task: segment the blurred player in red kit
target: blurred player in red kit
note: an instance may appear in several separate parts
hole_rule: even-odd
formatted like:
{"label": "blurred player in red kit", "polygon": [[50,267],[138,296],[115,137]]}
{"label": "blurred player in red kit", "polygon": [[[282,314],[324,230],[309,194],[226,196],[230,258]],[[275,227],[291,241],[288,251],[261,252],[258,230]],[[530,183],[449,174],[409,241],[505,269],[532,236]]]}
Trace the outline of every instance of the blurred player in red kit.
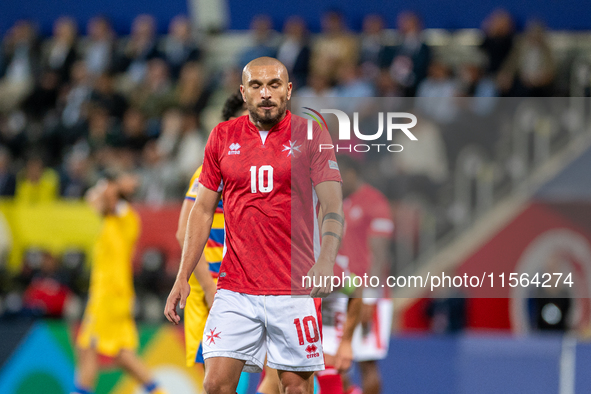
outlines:
{"label": "blurred player in red kit", "polygon": [[[225,209],[225,248],[215,298],[204,330],[203,355],[205,362],[204,388],[206,393],[235,393],[241,371],[261,371],[267,354],[267,366],[277,369],[283,393],[307,393],[311,387],[313,372],[324,369],[320,332],[321,328],[315,300],[307,297],[301,298],[292,295],[324,296],[330,293],[330,284],[315,286],[311,292],[302,286],[302,275],[307,275],[320,283],[322,278],[331,276],[343,229],[341,180],[333,150],[319,150],[320,144],[330,144],[331,140],[327,130],[315,128],[312,140],[307,139],[307,121],[286,110],[292,87],[285,66],[274,58],[263,57],[252,61],[243,69],[241,91],[250,115],[221,123],[213,129],[205,149],[205,158],[194,205],[190,213],[179,272],[165,308],[165,316],[176,325],[181,321],[175,306],[183,308],[190,290],[188,280],[200,257],[208,237],[217,203],[222,195]],[[322,209],[323,219],[320,227],[317,220],[318,204]]]}
{"label": "blurred player in red kit", "polygon": [[[382,284],[387,273],[389,260],[389,243],[392,237],[394,226],[388,201],[380,191],[363,182],[360,175],[360,162],[349,156],[339,156],[338,161],[343,180],[343,205],[346,223],[344,236],[337,260],[337,264],[346,271],[359,276],[367,275],[379,277]],[[363,394],[379,394],[381,389],[381,380],[377,360],[384,359],[387,355],[391,330],[393,309],[392,300],[384,298],[386,294],[381,287],[378,288],[366,288],[363,292],[363,305],[361,309],[361,324],[357,327],[353,336],[353,359],[359,363],[362,380]],[[349,392],[356,388],[350,386]]]}

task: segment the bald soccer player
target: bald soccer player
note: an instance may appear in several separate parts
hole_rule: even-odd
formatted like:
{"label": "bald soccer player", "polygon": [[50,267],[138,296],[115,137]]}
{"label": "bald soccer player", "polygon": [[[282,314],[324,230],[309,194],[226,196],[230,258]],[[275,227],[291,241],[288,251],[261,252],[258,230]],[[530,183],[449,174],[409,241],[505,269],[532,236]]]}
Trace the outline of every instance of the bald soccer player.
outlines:
{"label": "bald soccer player", "polygon": [[[267,365],[278,370],[282,393],[307,393],[312,383],[313,372],[324,369],[317,301],[309,297],[292,297],[296,295],[324,296],[330,294],[330,283],[307,289],[301,286],[303,275],[314,279],[311,283],[320,283],[322,278],[331,276],[343,229],[341,178],[333,150],[319,149],[320,144],[331,144],[331,138],[327,131],[314,126],[311,140],[307,140],[307,121],[290,113],[287,108],[292,88],[285,66],[276,59],[266,57],[253,60],[243,70],[241,91],[250,115],[221,123],[213,129],[207,144],[195,202],[189,216],[179,273],[167,301],[165,316],[176,325],[181,321],[175,306],[184,307],[190,291],[188,280],[196,265],[206,243],[219,199],[223,196],[225,219],[225,249],[214,301],[204,330],[203,355],[205,362],[204,390],[209,394],[225,393],[234,394],[242,370],[256,372],[262,369],[266,353]],[[324,214],[320,229],[316,220],[319,204]],[[292,276],[292,268],[298,275]]]}

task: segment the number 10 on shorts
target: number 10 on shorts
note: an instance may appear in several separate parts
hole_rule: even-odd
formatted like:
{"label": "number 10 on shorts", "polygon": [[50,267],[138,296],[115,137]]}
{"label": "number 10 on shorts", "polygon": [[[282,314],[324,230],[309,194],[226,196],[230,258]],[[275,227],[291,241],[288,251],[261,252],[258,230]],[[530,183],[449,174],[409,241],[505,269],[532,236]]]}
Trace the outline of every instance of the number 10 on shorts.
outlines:
{"label": "number 10 on shorts", "polygon": [[[308,343],[316,343],[319,339],[319,333],[317,324],[314,316],[306,316],[303,320],[303,325],[306,338]],[[295,318],[294,323],[298,335],[299,345],[304,345],[305,344],[304,340],[304,336],[302,330],[302,325],[299,318]],[[314,335],[312,336],[310,332],[310,327],[311,325]]]}

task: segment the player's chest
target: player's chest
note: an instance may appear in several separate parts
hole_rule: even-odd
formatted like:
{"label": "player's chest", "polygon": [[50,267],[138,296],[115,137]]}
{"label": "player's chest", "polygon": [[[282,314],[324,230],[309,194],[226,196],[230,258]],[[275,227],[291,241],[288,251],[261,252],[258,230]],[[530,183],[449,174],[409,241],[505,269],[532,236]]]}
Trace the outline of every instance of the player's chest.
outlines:
{"label": "player's chest", "polygon": [[343,203],[343,210],[346,223],[346,227],[347,231],[364,231],[368,225],[368,217],[363,207],[363,205],[358,202],[346,199]]}
{"label": "player's chest", "polygon": [[291,178],[292,160],[300,155],[302,151],[302,146],[294,144],[290,139],[289,133],[271,132],[264,137],[252,132],[245,135],[227,138],[224,145],[220,162],[220,167],[225,186],[231,183],[238,183],[259,190],[269,188],[270,182],[288,184]]}

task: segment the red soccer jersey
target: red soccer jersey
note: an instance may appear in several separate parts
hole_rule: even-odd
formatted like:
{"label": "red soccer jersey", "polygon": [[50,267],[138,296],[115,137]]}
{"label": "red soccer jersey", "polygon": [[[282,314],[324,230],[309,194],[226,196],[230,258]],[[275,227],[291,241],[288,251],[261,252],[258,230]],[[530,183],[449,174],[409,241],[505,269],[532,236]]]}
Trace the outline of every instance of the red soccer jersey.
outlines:
{"label": "red soccer jersey", "polygon": [[203,167],[199,182],[209,189],[217,191],[222,190],[225,214],[225,250],[218,282],[218,288],[256,295],[290,295],[293,288],[301,287],[301,279],[292,274],[292,264],[297,266],[294,272],[306,274],[314,263],[319,241],[316,217],[317,201],[313,186],[325,181],[341,181],[333,149],[319,149],[319,144],[332,144],[327,130],[314,129],[313,140],[306,139],[307,121],[300,117],[293,115],[288,111],[284,119],[276,125],[267,133],[259,131],[246,115],[220,124],[214,128],[207,142]]}
{"label": "red soccer jersey", "polygon": [[391,237],[394,229],[389,203],[385,196],[378,190],[364,183],[355,193],[344,199],[343,206],[345,221],[345,231],[338,258],[337,263],[354,274],[361,276],[365,273],[369,274],[371,259],[371,252],[369,242],[369,238],[373,236]]}

